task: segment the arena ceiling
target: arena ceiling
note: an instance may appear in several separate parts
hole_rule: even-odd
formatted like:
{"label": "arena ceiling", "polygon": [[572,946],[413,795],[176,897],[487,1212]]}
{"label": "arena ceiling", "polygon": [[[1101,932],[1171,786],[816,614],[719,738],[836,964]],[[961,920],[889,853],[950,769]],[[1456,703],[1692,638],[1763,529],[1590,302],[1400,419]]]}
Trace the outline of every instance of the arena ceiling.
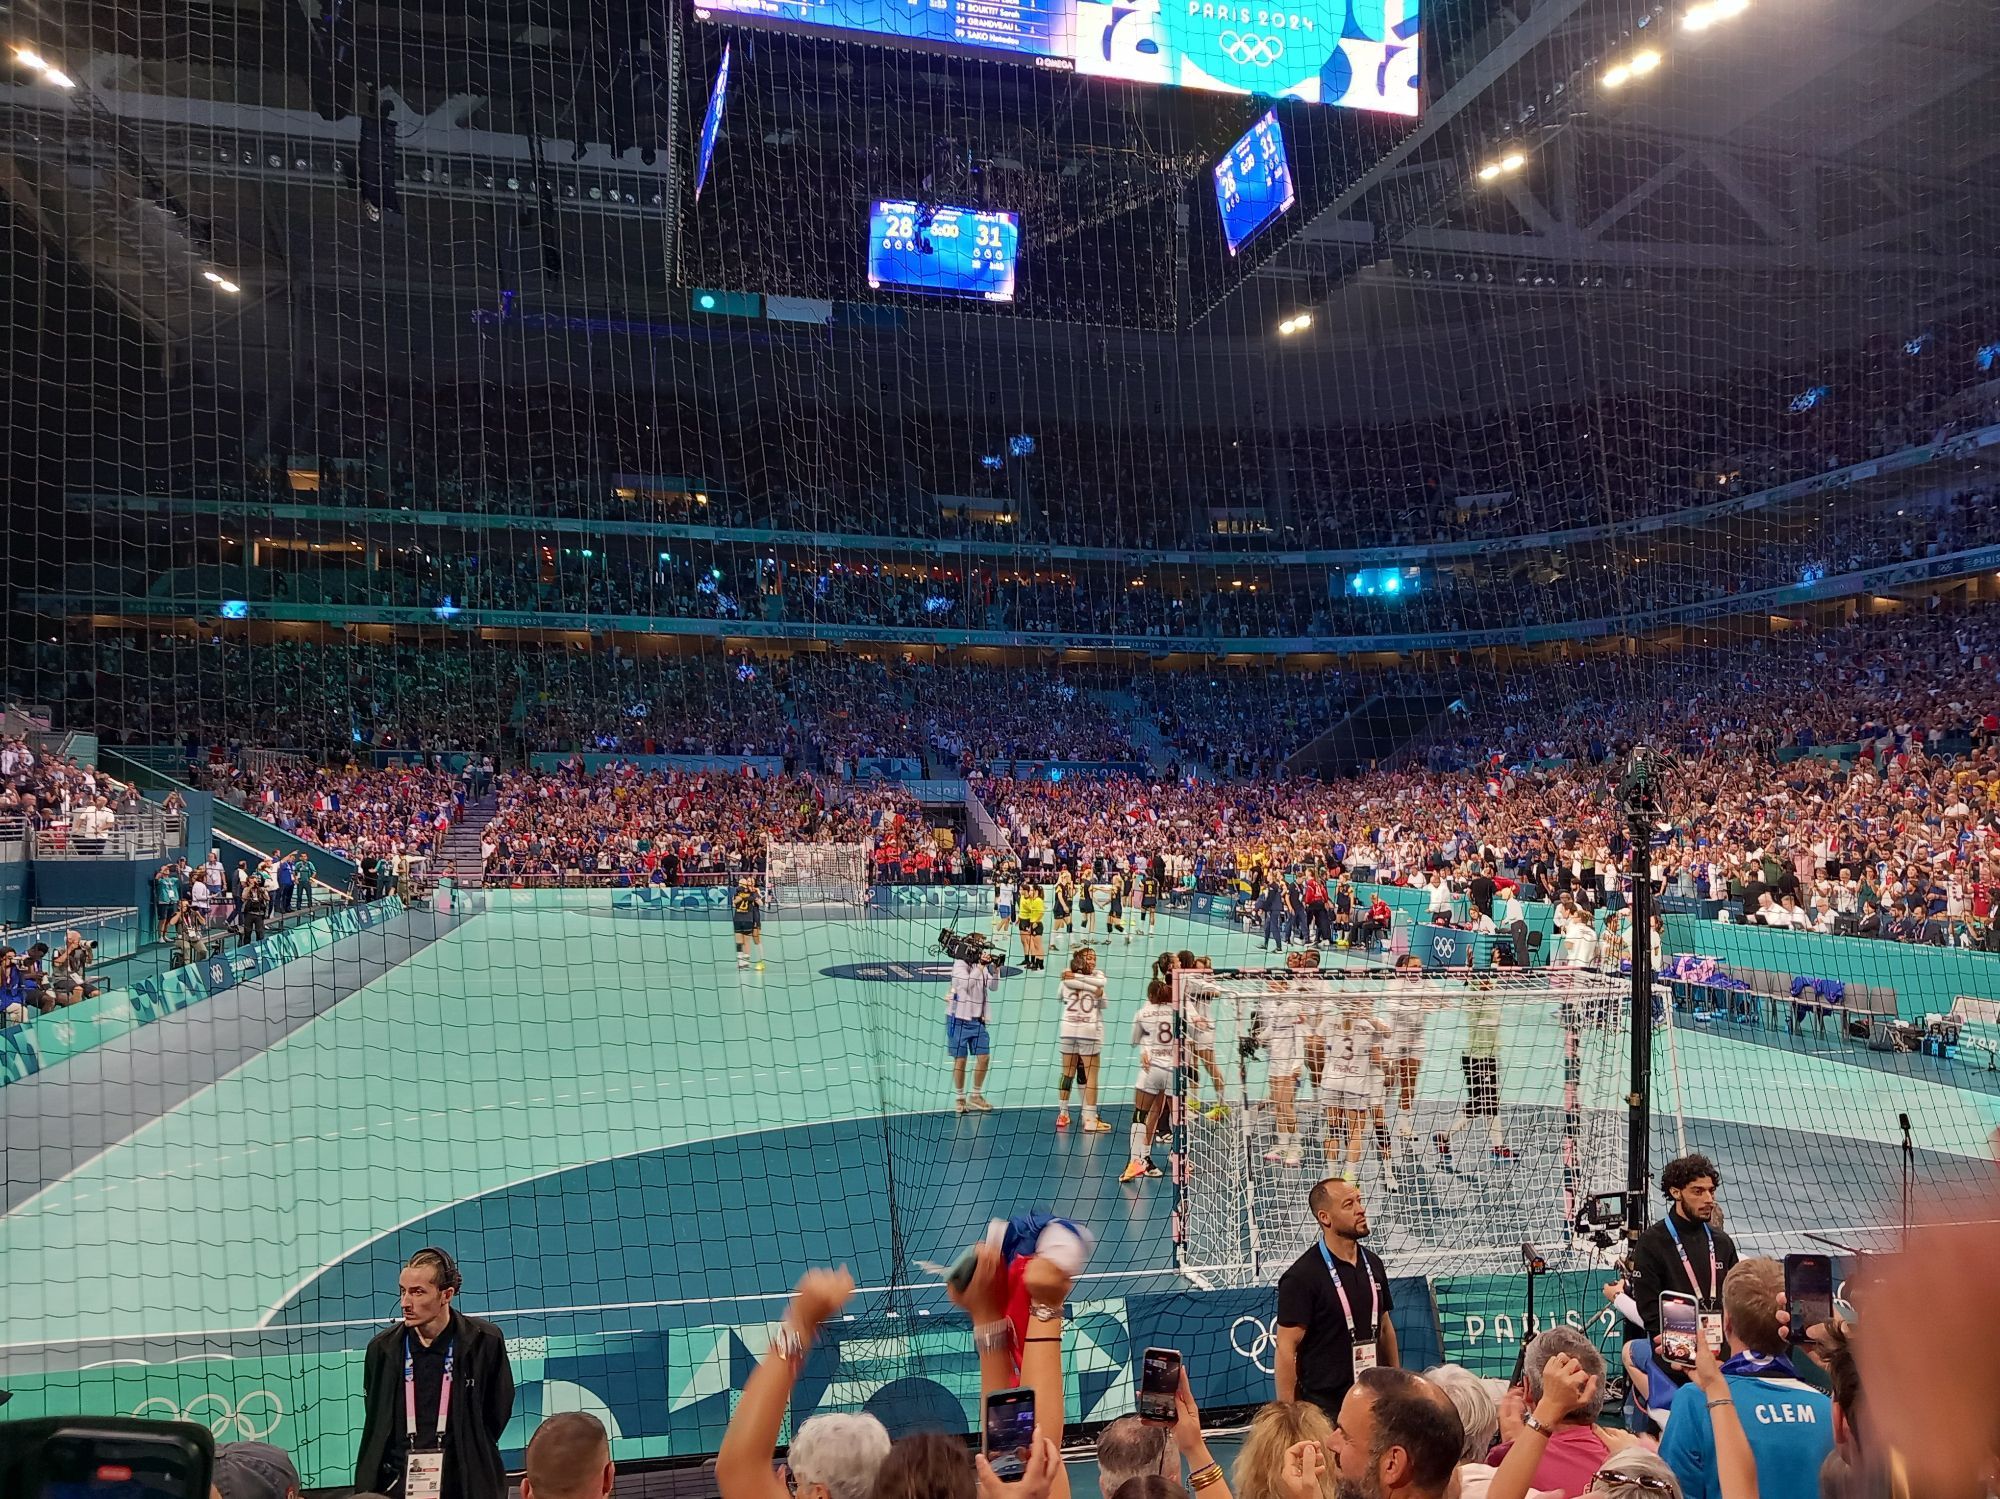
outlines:
{"label": "arena ceiling", "polygon": [[[1697,42],[1630,0],[1446,1],[1428,76],[1429,111],[1414,128],[1336,120],[1324,148],[1346,184],[1242,278],[1159,319],[1082,330],[1067,321],[912,313],[896,356],[876,356],[865,333],[810,368],[829,390],[893,380],[942,402],[979,397],[911,367],[913,345],[935,374],[973,353],[1038,364],[1083,364],[1108,409],[1154,411],[1172,399],[1218,414],[1362,419],[1486,402],[1530,379],[1555,391],[1791,359],[1901,325],[2000,285],[2000,119],[1989,106],[2000,64],[2000,9],[1980,0],[1803,0],[1759,5]],[[81,267],[160,367],[229,366],[223,383],[252,387],[298,380],[301,350],[324,373],[379,369],[418,348],[438,377],[477,377],[509,336],[532,366],[599,366],[606,379],[721,385],[766,378],[769,346],[794,335],[689,324],[675,274],[691,265],[677,191],[689,105],[666,59],[682,47],[698,93],[712,33],[656,9],[533,0],[326,6],[320,0],[211,0],[203,7],[61,2],[14,20],[64,49],[81,87],[62,95],[19,70],[0,82],[0,188],[47,248]],[[1162,172],[1198,169],[1240,119],[1207,95],[1141,89],[1079,109],[1061,85],[1000,65],[918,62],[828,43],[783,50],[752,147],[776,158],[817,127],[900,140],[894,120],[946,121],[968,159],[1085,178],[1096,195],[1147,194]],[[362,199],[367,140],[352,112],[371,100],[397,125],[399,200],[386,216]],[[1669,60],[1647,87],[1609,97],[1594,84],[1605,63],[1646,37],[1665,37]],[[1479,165],[1509,140],[1526,148],[1529,168],[1495,188],[1477,180]],[[533,296],[537,322],[495,329],[508,289]],[[1276,321],[1305,306],[1318,314],[1311,338],[1277,342]],[[1581,340],[1579,320],[1645,337]],[[220,298],[206,278],[219,267],[243,290]],[[890,118],[847,118],[864,93]],[[330,55],[320,22],[346,18]],[[524,203],[520,179],[548,184]]]}

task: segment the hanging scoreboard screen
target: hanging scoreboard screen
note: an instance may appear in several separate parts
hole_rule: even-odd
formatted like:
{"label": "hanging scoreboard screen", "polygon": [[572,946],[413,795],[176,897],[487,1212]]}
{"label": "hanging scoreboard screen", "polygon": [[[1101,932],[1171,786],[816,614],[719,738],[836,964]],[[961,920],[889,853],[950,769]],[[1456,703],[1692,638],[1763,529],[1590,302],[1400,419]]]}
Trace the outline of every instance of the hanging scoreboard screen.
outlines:
{"label": "hanging scoreboard screen", "polygon": [[1019,243],[1019,220],[1015,214],[987,212],[961,207],[891,200],[872,204],[869,226],[868,278],[870,286],[969,298],[1004,303],[1014,299]]}
{"label": "hanging scoreboard screen", "polygon": [[886,44],[1010,57],[1033,65],[1136,83],[1176,85],[1218,92],[1286,98],[1409,116],[1419,114],[1420,0],[1310,0],[1234,3],[1222,0],[930,0],[696,0],[696,17],[846,37],[866,37]]}
{"label": "hanging scoreboard screen", "polygon": [[1296,195],[1280,123],[1274,110],[1263,115],[1214,167],[1216,199],[1227,246],[1232,256],[1282,214],[1296,205]]}

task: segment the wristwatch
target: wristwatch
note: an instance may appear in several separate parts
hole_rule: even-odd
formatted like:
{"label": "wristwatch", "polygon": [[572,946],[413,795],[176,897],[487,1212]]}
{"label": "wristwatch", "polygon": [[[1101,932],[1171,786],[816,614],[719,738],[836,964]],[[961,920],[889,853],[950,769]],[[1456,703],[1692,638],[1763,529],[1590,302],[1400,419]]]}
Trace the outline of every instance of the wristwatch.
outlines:
{"label": "wristwatch", "polygon": [[1040,1303],[1033,1303],[1030,1308],[1031,1315],[1036,1321],[1047,1322],[1057,1320],[1062,1314],[1063,1309],[1061,1303],[1052,1304]]}
{"label": "wristwatch", "polygon": [[1552,1428],[1540,1421],[1532,1411],[1526,1411],[1523,1416],[1523,1424],[1525,1428],[1538,1432],[1546,1436],[1553,1437]]}

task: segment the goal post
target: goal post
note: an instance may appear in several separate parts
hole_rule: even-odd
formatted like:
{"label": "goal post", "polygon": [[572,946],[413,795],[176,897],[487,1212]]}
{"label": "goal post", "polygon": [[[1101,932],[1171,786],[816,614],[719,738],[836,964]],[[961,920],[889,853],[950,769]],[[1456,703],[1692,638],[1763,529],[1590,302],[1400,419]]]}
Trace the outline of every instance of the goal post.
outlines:
{"label": "goal post", "polygon": [[[1307,1195],[1321,1178],[1350,1173],[1364,1193],[1373,1247],[1402,1275],[1486,1273],[1518,1267],[1527,1244],[1554,1270],[1598,1262],[1596,1247],[1573,1226],[1586,1196],[1625,1187],[1630,1046],[1627,982],[1592,970],[1425,969],[1358,966],[1181,972],[1174,981],[1188,1056],[1177,1081],[1175,1238],[1178,1262],[1187,1278],[1204,1288],[1269,1284],[1316,1234]],[[1215,1071],[1222,1074],[1222,1108],[1213,1103]]]}
{"label": "goal post", "polygon": [[866,904],[868,893],[868,845],[859,842],[826,844],[774,843],[768,846],[766,869],[766,902],[774,912],[831,911],[852,915]]}

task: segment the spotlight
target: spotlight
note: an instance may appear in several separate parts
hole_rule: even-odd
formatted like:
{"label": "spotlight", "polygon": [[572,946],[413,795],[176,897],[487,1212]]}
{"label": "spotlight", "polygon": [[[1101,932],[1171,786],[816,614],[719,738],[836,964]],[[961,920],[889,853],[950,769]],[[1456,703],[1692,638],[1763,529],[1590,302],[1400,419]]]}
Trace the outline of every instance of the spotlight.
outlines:
{"label": "spotlight", "polygon": [[1281,336],[1292,336],[1311,328],[1313,321],[1313,317],[1310,311],[1302,311],[1280,322],[1277,329]]}
{"label": "spotlight", "polygon": [[1692,31],[1702,31],[1715,24],[1742,15],[1748,8],[1749,0],[1706,0],[1706,3],[1694,5],[1683,17],[1683,26]]}
{"label": "spotlight", "polygon": [[1490,181],[1498,177],[1501,173],[1502,169],[1498,163],[1489,163],[1480,168],[1478,176],[1481,181]]}
{"label": "spotlight", "polygon": [[1636,77],[1644,76],[1657,69],[1661,61],[1661,55],[1656,51],[1648,49],[1635,54],[1629,64],[1632,75]]}
{"label": "spotlight", "polygon": [[1636,78],[1642,77],[1657,69],[1661,61],[1659,52],[1648,49],[1637,53],[1628,59],[1611,67],[1600,79],[1602,86],[1608,89],[1616,89]]}
{"label": "spotlight", "polygon": [[1608,69],[1600,81],[1602,86],[1608,89],[1615,89],[1623,86],[1632,76],[1630,66],[1621,64]]}
{"label": "spotlight", "polygon": [[30,48],[22,47],[16,49],[15,53],[17,60],[27,67],[38,72],[45,71],[49,64]]}
{"label": "spotlight", "polygon": [[1525,165],[1526,158],[1524,154],[1514,150],[1500,160],[1499,165],[1502,172],[1509,173],[1517,171]]}

